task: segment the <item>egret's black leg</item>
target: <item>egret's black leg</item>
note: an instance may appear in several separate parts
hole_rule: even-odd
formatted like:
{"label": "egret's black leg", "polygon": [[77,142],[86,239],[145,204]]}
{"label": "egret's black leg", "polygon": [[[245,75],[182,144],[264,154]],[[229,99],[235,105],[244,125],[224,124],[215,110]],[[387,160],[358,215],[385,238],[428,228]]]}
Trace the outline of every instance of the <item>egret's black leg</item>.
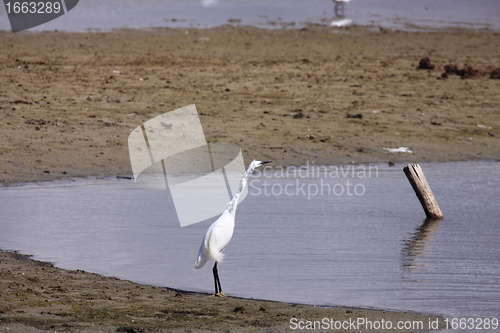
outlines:
{"label": "egret's black leg", "polygon": [[215,294],[217,295],[223,292],[222,291],[222,290],[218,273],[217,264],[217,262],[215,262],[213,269],[214,280],[215,288]]}

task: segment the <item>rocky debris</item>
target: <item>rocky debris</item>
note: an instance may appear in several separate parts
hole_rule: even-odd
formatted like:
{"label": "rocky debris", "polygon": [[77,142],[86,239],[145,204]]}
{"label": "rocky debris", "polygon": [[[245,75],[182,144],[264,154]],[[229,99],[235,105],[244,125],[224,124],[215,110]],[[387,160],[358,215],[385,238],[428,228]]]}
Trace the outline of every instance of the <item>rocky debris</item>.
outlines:
{"label": "rocky debris", "polygon": [[459,76],[463,79],[470,78],[474,77],[480,74],[479,70],[475,69],[471,66],[467,65],[466,64],[464,68],[459,69],[457,65],[455,64],[449,64],[444,66],[444,68],[445,72],[440,76],[443,78],[447,78],[450,74],[454,74]]}
{"label": "rocky debris", "polygon": [[500,79],[500,68],[493,70],[490,74],[490,79]]}
{"label": "rocky debris", "polygon": [[463,68],[458,70],[456,73],[458,75],[462,77],[463,79],[468,78],[474,77],[478,75],[479,73],[479,71],[471,66],[467,66]]}
{"label": "rocky debris", "polygon": [[42,119],[37,119],[39,120],[33,119],[29,119],[31,120],[26,120],[25,122],[26,124],[39,125],[45,125],[46,123],[46,121]]}
{"label": "rocky debris", "polygon": [[243,313],[245,313],[245,308],[242,306],[238,306],[234,308],[233,312],[238,313],[238,312]]}
{"label": "rocky debris", "polygon": [[456,74],[456,73],[458,70],[458,68],[456,64],[449,64],[444,66],[445,72],[447,74]]}
{"label": "rocky debris", "polygon": [[362,117],[363,117],[361,113],[355,114],[346,113],[346,118],[349,118],[362,119]]}
{"label": "rocky debris", "polygon": [[424,69],[431,70],[435,69],[435,65],[431,63],[430,58],[428,57],[423,57],[419,62],[419,67],[418,65],[417,69]]}

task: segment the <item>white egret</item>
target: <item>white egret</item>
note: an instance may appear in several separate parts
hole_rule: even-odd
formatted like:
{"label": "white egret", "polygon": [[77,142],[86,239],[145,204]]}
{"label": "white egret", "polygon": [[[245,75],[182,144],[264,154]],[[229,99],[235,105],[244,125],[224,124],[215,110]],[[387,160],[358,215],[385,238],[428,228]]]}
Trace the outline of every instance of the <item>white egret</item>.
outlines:
{"label": "white egret", "polygon": [[195,268],[200,269],[210,258],[214,259],[215,263],[213,267],[213,272],[216,296],[225,296],[222,291],[217,268],[217,264],[222,261],[224,256],[222,252],[231,240],[233,234],[236,210],[240,196],[247,184],[248,179],[253,170],[258,167],[272,161],[259,161],[253,160],[240,180],[239,187],[233,197],[228,203],[226,210],[221,215],[208,229],[201,244],[199,251],[197,260],[195,264]]}
{"label": "white egret", "polygon": [[203,7],[209,7],[218,5],[218,0],[202,0],[201,3]]}
{"label": "white egret", "polygon": [[[333,1],[335,4],[335,13],[337,16],[344,15],[344,8],[345,4],[351,1],[352,0],[333,0]],[[341,8],[341,14],[339,14],[338,9],[340,6]]]}

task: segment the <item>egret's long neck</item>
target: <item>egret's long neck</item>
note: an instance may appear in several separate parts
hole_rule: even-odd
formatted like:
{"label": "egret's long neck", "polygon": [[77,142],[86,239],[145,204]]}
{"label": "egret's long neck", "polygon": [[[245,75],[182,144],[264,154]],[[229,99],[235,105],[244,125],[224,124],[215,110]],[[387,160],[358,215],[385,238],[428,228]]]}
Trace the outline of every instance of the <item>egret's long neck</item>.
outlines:
{"label": "egret's long neck", "polygon": [[239,200],[241,194],[245,188],[247,184],[248,179],[250,175],[255,168],[254,164],[252,162],[240,180],[239,187],[233,197],[229,202],[226,210],[234,216]]}

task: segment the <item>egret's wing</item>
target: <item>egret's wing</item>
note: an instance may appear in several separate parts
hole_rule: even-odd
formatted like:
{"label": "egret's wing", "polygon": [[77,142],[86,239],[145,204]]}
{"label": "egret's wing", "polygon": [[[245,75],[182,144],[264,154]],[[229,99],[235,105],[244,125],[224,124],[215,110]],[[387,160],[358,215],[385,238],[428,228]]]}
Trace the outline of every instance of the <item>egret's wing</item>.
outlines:
{"label": "egret's wing", "polygon": [[208,251],[207,250],[207,239],[208,231],[204,238],[203,238],[199,251],[196,263],[195,264],[195,268],[200,269],[198,268],[202,268],[205,264],[211,257]]}

